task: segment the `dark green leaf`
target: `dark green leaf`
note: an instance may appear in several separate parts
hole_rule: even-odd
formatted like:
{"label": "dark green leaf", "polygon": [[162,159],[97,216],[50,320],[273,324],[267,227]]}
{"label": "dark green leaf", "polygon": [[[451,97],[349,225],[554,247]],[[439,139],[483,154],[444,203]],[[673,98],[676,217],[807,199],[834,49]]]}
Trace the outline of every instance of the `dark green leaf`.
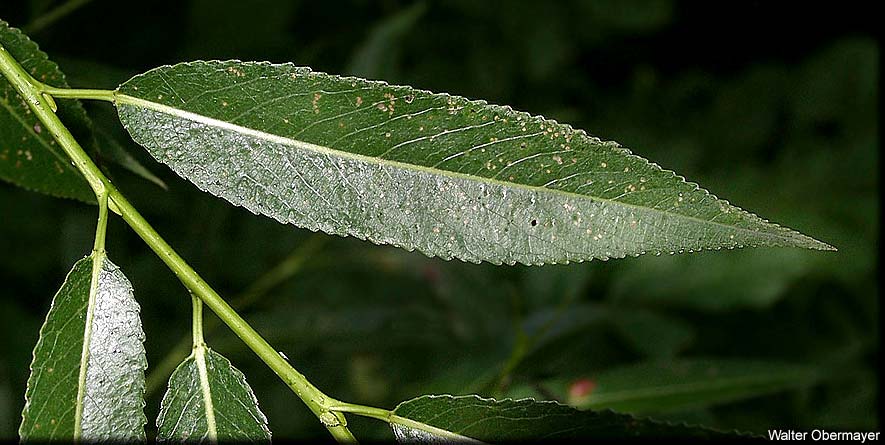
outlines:
{"label": "dark green leaf", "polygon": [[684,360],[665,363],[646,363],[610,369],[594,379],[596,386],[587,396],[571,396],[570,404],[583,408],[599,409],[608,408],[623,412],[638,413],[666,412],[703,407],[770,394],[813,384],[820,377],[815,367],[738,359],[729,360],[718,359],[714,360]]}
{"label": "dark green leaf", "polygon": [[657,259],[645,258],[623,265],[623,272],[617,276],[612,284],[613,298],[628,302],[688,307],[717,312],[746,307],[755,308],[769,307],[783,297],[789,288],[802,281],[823,258],[816,258],[791,250],[771,251],[741,251],[731,255],[677,256]]}
{"label": "dark green leaf", "polygon": [[353,236],[445,258],[475,262],[545,264],[653,253],[758,246],[790,246],[828,250],[829,246],[745,212],[616,145],[550,120],[479,101],[359,79],[333,76],[290,65],[212,61],[165,66],[133,78],[122,85],[116,99],[122,124],[153,156],[202,189],[259,214],[316,231]]}
{"label": "dark green leaf", "polygon": [[[94,202],[94,196],[87,183],[49,133],[43,129],[41,124],[15,89],[4,77],[0,75],[0,178],[25,188],[55,196],[73,198],[87,202]],[[9,27],[7,23],[0,20],[0,44],[37,80],[56,87],[67,87],[64,76],[55,64],[30,40],[17,29]],[[88,137],[88,118],[80,103],[74,100],[60,100],[57,104],[59,117],[68,124],[75,137]]]}
{"label": "dark green leaf", "polygon": [[[117,267],[102,255],[101,258],[87,257],[77,262],[54,298],[36,346],[26,393],[26,403],[19,433],[22,441],[70,440],[101,441],[144,440],[144,371],[147,365],[143,343],[144,337],[139,316],[139,307],[133,296],[131,284]],[[94,275],[94,267],[101,267]]]}
{"label": "dark green leaf", "polygon": [[180,364],[170,378],[169,387],[161,403],[161,410],[157,421],[159,441],[215,443],[219,441],[269,443],[271,434],[267,426],[267,419],[259,409],[257,400],[241,372],[232,366],[229,360],[206,347],[195,348],[193,354]]}
{"label": "dark green leaf", "polygon": [[725,438],[738,436],[703,428],[669,424],[606,411],[600,412],[582,411],[554,402],[541,402],[530,399],[513,400],[507,399],[499,401],[472,396],[422,396],[402,403],[396,408],[390,422],[398,441],[425,443],[458,442],[506,442],[559,439],[620,439],[637,437],[660,438]]}

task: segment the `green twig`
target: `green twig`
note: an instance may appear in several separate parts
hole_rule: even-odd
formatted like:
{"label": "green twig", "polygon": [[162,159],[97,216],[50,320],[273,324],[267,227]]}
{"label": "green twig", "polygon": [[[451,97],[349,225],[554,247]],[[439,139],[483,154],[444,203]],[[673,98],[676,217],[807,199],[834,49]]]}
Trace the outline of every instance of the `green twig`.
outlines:
{"label": "green twig", "polygon": [[[109,205],[113,205],[127,223],[175,274],[188,290],[201,299],[226,324],[291,388],[323,423],[336,440],[343,442],[357,441],[346,426],[346,421],[342,413],[330,411],[327,407],[337,401],[325,395],[296,370],[207,283],[190,266],[150,225],[126,198],[115,187],[88,156],[53,111],[49,101],[42,99],[44,93],[62,97],[58,89],[48,87],[32,78],[8,52],[4,47],[0,44],[0,71],[18,91],[41,122],[72,160],[97,195],[106,191]],[[113,99],[114,94],[110,90],[94,96],[95,90],[90,90],[90,98]]]}

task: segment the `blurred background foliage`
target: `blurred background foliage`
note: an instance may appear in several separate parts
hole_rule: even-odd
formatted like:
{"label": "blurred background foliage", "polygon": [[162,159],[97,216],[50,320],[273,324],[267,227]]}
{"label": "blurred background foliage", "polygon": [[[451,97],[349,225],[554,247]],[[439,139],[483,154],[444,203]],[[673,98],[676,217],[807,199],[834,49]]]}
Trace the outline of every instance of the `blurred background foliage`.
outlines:
{"label": "blurred background foliage", "polygon": [[[279,225],[202,193],[153,161],[126,137],[108,104],[88,104],[114,180],[153,224],[219,291],[243,307],[243,314],[323,390],[342,399],[388,407],[413,396],[434,392],[556,399],[582,407],[607,407],[661,418],[759,432],[772,428],[878,429],[878,122],[878,41],[873,38],[873,13],[846,4],[837,8],[764,2],[718,3],[643,1],[480,2],[469,0],[410,2],[389,0],[344,2],[207,0],[132,2],[74,0],[72,10],[53,22],[46,15],[65,1],[17,0],[0,3],[0,17],[27,32],[61,65],[73,86],[112,88],[129,76],[161,64],[212,58],[293,62],[327,72],[357,75],[505,104],[563,121],[624,145],[742,207],[837,246],[839,253],[762,249],[641,258],[536,268],[462,264]],[[16,435],[31,351],[52,296],[74,261],[89,252],[94,228],[95,208],[28,192],[0,183],[0,303],[0,438]],[[147,412],[154,419],[176,347],[189,335],[190,303],[186,293],[156,257],[117,219],[109,226],[109,254],[131,278],[141,303],[151,372]],[[207,341],[245,372],[277,437],[327,437],[319,424],[275,376],[223,327],[212,330]],[[353,419],[363,438],[391,438],[384,425]],[[157,176],[152,183],[124,168],[137,160]]]}

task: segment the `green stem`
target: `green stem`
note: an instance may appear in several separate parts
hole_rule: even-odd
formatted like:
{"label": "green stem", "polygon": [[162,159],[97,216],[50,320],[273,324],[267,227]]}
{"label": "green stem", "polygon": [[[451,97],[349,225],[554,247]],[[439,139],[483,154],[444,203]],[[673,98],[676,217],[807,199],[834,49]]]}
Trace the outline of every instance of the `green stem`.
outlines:
{"label": "green stem", "polygon": [[[150,225],[105,176],[84,151],[53,111],[48,101],[41,99],[44,94],[58,94],[61,90],[48,87],[33,79],[9,53],[4,47],[0,44],[0,70],[28,104],[31,109],[68,155],[96,193],[106,193],[110,204],[118,210],[126,222],[176,275],[186,288],[199,297],[226,324],[293,390],[339,442],[356,442],[355,438],[347,428],[343,414],[329,411],[327,406],[336,401],[324,394],[295,369],[265,340],[213,289],[206,283]],[[113,97],[113,92],[108,91],[97,95],[106,100]],[[85,90],[95,97],[96,90]]]}

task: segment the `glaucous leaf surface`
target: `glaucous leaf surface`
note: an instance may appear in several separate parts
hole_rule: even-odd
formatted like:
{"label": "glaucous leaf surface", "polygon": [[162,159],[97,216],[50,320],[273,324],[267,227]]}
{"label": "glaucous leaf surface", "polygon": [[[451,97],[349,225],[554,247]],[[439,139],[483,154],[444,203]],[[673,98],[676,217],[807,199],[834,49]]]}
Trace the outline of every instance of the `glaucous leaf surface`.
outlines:
{"label": "glaucous leaf surface", "polygon": [[[14,88],[4,77],[0,76],[0,143],[0,178],[22,187],[55,196],[73,198],[87,202],[94,202],[94,196],[87,183],[49,133],[43,129],[40,122]],[[56,87],[68,87],[64,76],[55,63],[49,60],[46,54],[39,50],[38,46],[19,31],[0,19],[0,44],[37,80]],[[58,100],[58,116],[69,126],[73,134],[81,139],[88,138],[89,121],[80,103],[74,100]]]}
{"label": "glaucous leaf surface", "polygon": [[26,400],[19,432],[22,441],[71,441],[76,438],[89,442],[143,441],[145,437],[144,392],[144,371],[147,365],[143,343],[144,337],[139,316],[140,309],[134,298],[131,284],[118,267],[102,256],[98,261],[99,272],[93,275],[94,257],[90,256],[77,262],[54,298],[34,351],[26,393]]}
{"label": "glaucous leaf surface", "polygon": [[229,61],[201,61],[157,68],[127,81],[118,89],[116,101],[121,121],[130,134],[156,158],[202,189],[259,214],[315,231],[352,236],[444,258],[476,262],[540,264],[615,258],[638,254],[756,246],[791,246],[826,250],[832,247],[743,211],[619,146],[550,120],[479,101],[360,79],[334,76],[291,65]]}
{"label": "glaucous leaf surface", "polygon": [[760,396],[809,385],[817,381],[819,374],[815,367],[783,363],[746,360],[710,359],[706,360],[681,360],[668,363],[645,363],[613,368],[594,378],[595,388],[585,396],[572,397],[569,403],[580,408],[601,409],[607,408],[622,412],[639,413],[663,412],[702,407]]}
{"label": "glaucous leaf surface", "polygon": [[256,397],[240,371],[233,367],[229,360],[207,347],[200,347],[176,369],[170,378],[169,387],[162,401],[160,413],[157,421],[159,441],[216,443],[220,441],[231,442],[269,443],[271,436],[265,415],[260,411]]}
{"label": "glaucous leaf surface", "polygon": [[638,437],[699,438],[724,438],[737,436],[704,428],[669,424],[606,411],[598,412],[582,411],[554,402],[542,402],[529,399],[496,401],[475,396],[422,396],[402,403],[396,408],[390,422],[398,442],[417,443],[506,442],[565,439],[621,439]]}

